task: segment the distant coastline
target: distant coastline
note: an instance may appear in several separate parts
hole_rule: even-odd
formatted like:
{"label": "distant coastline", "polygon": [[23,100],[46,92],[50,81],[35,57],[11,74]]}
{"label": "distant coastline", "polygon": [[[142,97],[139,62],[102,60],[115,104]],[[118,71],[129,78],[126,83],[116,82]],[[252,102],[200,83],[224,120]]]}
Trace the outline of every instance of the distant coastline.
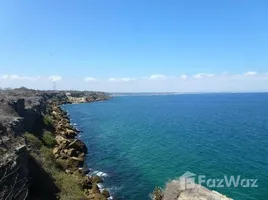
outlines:
{"label": "distant coastline", "polygon": [[232,92],[225,91],[223,92],[111,92],[110,94],[113,96],[157,96],[164,95],[162,96],[169,95],[185,95],[206,94],[253,94],[251,93],[256,94],[260,93],[260,94],[264,93],[268,93],[268,91],[258,92]]}

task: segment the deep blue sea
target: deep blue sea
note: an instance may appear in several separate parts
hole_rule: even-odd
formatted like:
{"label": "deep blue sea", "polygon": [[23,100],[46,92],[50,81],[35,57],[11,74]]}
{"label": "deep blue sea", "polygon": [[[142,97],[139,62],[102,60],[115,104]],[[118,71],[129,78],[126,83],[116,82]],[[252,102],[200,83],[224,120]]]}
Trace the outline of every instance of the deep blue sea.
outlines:
{"label": "deep blue sea", "polygon": [[62,107],[69,112],[72,121],[82,132],[79,137],[85,142],[89,150],[87,157],[87,165],[95,171],[103,172],[104,181],[103,187],[108,188],[116,199],[139,200],[147,200],[150,192],[157,186],[163,187],[168,180],[175,179],[187,171],[210,178],[221,178],[225,175],[230,176],[237,176],[241,174],[241,178],[258,179],[257,188],[229,187],[212,188],[236,200],[268,200],[268,93],[256,93],[254,94],[192,94],[157,96],[119,96],[107,101],[86,104],[66,105]]}

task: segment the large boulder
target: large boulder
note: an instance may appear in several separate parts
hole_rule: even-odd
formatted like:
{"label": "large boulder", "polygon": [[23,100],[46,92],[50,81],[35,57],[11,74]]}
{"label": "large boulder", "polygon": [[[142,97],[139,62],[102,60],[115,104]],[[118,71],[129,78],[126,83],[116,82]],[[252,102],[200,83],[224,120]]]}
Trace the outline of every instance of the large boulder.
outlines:
{"label": "large boulder", "polygon": [[71,157],[78,157],[77,151],[74,149],[72,148],[67,150],[67,155]]}
{"label": "large boulder", "polygon": [[86,145],[80,140],[76,139],[68,145],[68,148],[72,148],[78,151],[85,153],[87,153],[87,149]]}
{"label": "large boulder", "polygon": [[84,159],[82,159],[78,157],[69,157],[68,160],[68,167],[71,168],[78,170],[77,169],[77,168],[82,167],[84,163]]}
{"label": "large boulder", "polygon": [[65,134],[70,137],[72,137],[76,136],[77,133],[75,133],[77,132],[72,129],[67,128],[65,131]]}

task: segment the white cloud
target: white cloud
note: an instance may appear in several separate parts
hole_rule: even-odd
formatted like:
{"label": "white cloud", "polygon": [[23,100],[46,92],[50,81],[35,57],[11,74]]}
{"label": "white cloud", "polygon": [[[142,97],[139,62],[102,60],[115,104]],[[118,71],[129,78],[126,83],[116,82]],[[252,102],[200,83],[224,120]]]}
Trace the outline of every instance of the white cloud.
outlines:
{"label": "white cloud", "polygon": [[187,80],[188,78],[188,76],[184,74],[185,75],[181,75],[180,78],[184,80]]}
{"label": "white cloud", "polygon": [[91,77],[87,77],[83,80],[86,82],[95,82],[99,80],[96,79]]}
{"label": "white cloud", "polygon": [[109,78],[108,81],[119,82],[127,82],[137,80],[133,78]]}
{"label": "white cloud", "polygon": [[11,75],[3,75],[1,78],[4,80],[23,80],[32,81],[36,81],[41,78],[39,76],[33,77],[25,76]]}
{"label": "white cloud", "polygon": [[167,76],[159,74],[155,74],[157,75],[151,75],[149,78],[149,80],[166,80],[167,78]]}
{"label": "white cloud", "polygon": [[53,75],[49,77],[50,78],[47,78],[53,82],[61,81],[62,79],[62,77],[57,75]]}
{"label": "white cloud", "polygon": [[200,73],[193,75],[193,78],[208,78],[216,76],[214,75],[216,74],[204,73]]}
{"label": "white cloud", "polygon": [[[130,77],[103,79],[96,79],[92,77],[85,77],[76,78],[72,77],[50,76],[43,76],[37,77],[17,75],[5,74],[0,75],[0,87],[9,87],[14,88],[23,86],[36,89],[53,89],[53,84],[51,81],[57,82],[57,89],[65,89],[94,90],[112,92],[144,92],[148,91],[155,92],[232,92],[268,91],[268,72],[257,73],[252,70],[252,71],[236,73],[220,73],[216,74],[202,73],[197,73],[192,75],[186,74],[181,74],[178,76],[168,76],[157,74],[142,78],[142,76],[135,79]],[[86,82],[90,84],[82,84]],[[38,80],[39,81],[32,81],[30,80]]]}
{"label": "white cloud", "polygon": [[258,74],[259,73],[254,71],[250,71],[245,73],[244,72],[244,76],[257,76]]}
{"label": "white cloud", "polygon": [[108,81],[116,81],[118,79],[114,78],[109,78]]}
{"label": "white cloud", "polygon": [[121,80],[125,82],[137,80],[133,78],[121,78]]}
{"label": "white cloud", "polygon": [[8,79],[9,77],[9,75],[4,75],[0,78],[4,79]]}

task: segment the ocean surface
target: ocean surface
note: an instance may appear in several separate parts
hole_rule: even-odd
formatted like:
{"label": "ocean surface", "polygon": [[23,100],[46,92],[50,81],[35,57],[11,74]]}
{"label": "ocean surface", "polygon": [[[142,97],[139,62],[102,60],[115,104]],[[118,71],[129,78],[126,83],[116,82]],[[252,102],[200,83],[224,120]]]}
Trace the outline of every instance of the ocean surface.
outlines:
{"label": "ocean surface", "polygon": [[193,94],[150,96],[119,96],[107,101],[86,104],[64,105],[63,108],[67,110],[70,115],[72,123],[83,132],[79,136],[86,144],[89,150],[86,162],[89,167],[104,178],[104,182],[101,186],[109,189],[115,199],[138,200],[149,200],[149,194],[157,186],[163,187],[167,181],[177,178],[188,171],[198,175],[205,175],[207,179],[212,178],[220,179],[226,176],[239,176],[246,179],[258,179],[257,183],[258,187],[233,187],[211,188],[224,194],[236,200],[268,200],[268,93],[263,93],[250,94]]}

